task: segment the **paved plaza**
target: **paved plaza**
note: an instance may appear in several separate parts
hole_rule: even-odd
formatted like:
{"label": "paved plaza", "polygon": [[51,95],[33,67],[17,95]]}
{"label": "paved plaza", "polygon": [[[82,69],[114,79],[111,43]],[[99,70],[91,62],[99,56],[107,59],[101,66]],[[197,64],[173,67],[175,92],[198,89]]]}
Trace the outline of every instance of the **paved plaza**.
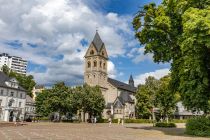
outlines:
{"label": "paved plaza", "polygon": [[86,124],[80,123],[82,124],[62,123],[30,123],[23,126],[13,127],[15,126],[5,127],[0,127],[0,140],[206,140],[210,138],[206,138],[192,137],[184,135],[184,125],[178,125],[178,128],[155,128],[148,124],[127,124],[123,126],[115,124],[110,127],[106,124],[98,124],[94,125],[90,124]]}

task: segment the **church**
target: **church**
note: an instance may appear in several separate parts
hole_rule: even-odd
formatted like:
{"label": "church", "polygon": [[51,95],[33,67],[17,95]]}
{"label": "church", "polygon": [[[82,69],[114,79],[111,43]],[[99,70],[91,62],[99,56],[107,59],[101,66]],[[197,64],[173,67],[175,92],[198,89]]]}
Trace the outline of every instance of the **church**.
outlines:
{"label": "church", "polygon": [[135,118],[135,101],[136,103],[135,96],[136,88],[134,85],[134,81],[132,75],[130,77],[127,84],[114,79],[108,77],[107,70],[108,65],[107,64],[108,60],[109,60],[107,51],[104,43],[101,39],[97,30],[93,40],[90,44],[88,49],[85,55],[85,66],[84,79],[84,83],[85,83],[91,86],[95,86],[98,85],[101,89],[102,93],[104,97],[106,106],[103,112],[103,118],[107,118],[112,117],[116,119],[119,118]]}

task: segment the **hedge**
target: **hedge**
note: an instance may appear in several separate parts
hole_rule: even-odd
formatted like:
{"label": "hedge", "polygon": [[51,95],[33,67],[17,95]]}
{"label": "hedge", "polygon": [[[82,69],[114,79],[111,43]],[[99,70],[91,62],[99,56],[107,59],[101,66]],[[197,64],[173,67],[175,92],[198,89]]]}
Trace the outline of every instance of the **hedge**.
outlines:
{"label": "hedge", "polygon": [[145,119],[125,119],[125,123],[153,123],[153,120]]}
{"label": "hedge", "polygon": [[170,122],[177,123],[186,123],[187,121],[187,119],[181,119],[183,120],[179,119],[172,119],[174,120],[170,120]]}
{"label": "hedge", "polygon": [[194,117],[196,118],[192,118],[187,121],[186,126],[186,131],[185,133],[190,135],[201,136],[210,136],[210,118],[202,117]]}
{"label": "hedge", "polygon": [[167,128],[176,127],[176,124],[171,122],[170,123],[162,122],[158,122],[154,125],[157,127],[166,127]]}

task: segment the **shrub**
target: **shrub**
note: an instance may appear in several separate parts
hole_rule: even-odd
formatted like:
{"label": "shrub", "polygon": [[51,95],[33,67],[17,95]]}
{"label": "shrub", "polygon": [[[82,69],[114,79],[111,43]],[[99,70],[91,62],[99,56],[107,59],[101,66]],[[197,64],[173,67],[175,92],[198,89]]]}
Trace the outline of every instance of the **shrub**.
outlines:
{"label": "shrub", "polygon": [[177,123],[186,123],[187,121],[187,119],[181,119],[183,120],[177,119],[172,119],[174,120],[170,120],[170,122]]}
{"label": "shrub", "polygon": [[108,119],[104,119],[100,118],[101,119],[97,120],[97,123],[108,123]]}
{"label": "shrub", "polygon": [[147,119],[125,119],[125,123],[152,123],[154,121]]}
{"label": "shrub", "polygon": [[210,136],[210,118],[202,117],[194,117],[196,118],[192,118],[187,121],[186,126],[186,131],[185,133],[190,135],[201,136]]}
{"label": "shrub", "polygon": [[157,127],[168,127],[166,128],[172,127],[176,127],[176,124],[171,122],[169,123],[163,122],[159,122],[154,125]]}

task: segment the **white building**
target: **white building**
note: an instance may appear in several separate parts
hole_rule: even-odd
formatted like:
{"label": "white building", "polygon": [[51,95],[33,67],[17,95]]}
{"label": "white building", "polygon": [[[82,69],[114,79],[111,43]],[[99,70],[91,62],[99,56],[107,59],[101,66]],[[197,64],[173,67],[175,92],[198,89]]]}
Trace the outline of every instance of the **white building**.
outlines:
{"label": "white building", "polygon": [[26,74],[27,62],[27,61],[22,59],[21,57],[13,56],[8,56],[10,55],[6,53],[2,53],[1,55],[0,53],[0,67],[1,69],[3,65],[7,65],[12,71],[22,74]]}
{"label": "white building", "polygon": [[186,109],[183,105],[181,101],[176,104],[176,109],[174,115],[176,119],[186,119],[190,118],[194,116],[200,116],[204,114],[204,112],[202,111],[197,111],[193,112],[189,110]]}
{"label": "white building", "polygon": [[26,99],[25,110],[25,119],[31,118],[31,119],[36,116],[35,111],[35,101],[28,95],[26,95]]}
{"label": "white building", "polygon": [[19,86],[18,82],[15,78],[11,78],[6,75],[2,72],[0,72],[0,121],[14,121],[19,119],[22,120],[24,119],[25,110],[26,98],[26,91],[20,86]]}

